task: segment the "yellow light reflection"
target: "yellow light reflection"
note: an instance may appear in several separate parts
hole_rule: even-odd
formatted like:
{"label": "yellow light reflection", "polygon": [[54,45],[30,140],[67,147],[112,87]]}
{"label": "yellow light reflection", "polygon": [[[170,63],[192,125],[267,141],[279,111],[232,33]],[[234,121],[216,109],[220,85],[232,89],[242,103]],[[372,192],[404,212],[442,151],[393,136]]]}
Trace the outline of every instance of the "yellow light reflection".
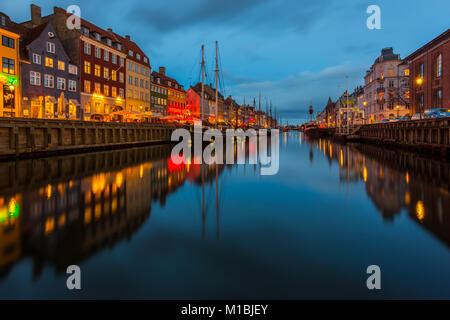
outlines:
{"label": "yellow light reflection", "polygon": [[424,205],[422,201],[418,201],[416,205],[416,214],[417,218],[422,222],[425,216],[425,210]]}

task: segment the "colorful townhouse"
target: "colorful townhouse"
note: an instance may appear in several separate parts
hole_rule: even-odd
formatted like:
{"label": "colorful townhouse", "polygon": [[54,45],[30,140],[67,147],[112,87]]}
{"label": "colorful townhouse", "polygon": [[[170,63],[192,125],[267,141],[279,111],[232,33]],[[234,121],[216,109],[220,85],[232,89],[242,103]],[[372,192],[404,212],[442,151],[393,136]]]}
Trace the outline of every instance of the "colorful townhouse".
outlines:
{"label": "colorful townhouse", "polygon": [[151,75],[151,111],[154,116],[162,117],[167,115],[167,107],[168,89],[163,85],[161,81],[161,77],[159,76],[159,72],[153,71]]}
{"label": "colorful townhouse", "polygon": [[78,79],[79,73],[78,66],[72,63],[62,44],[58,38],[51,22],[48,22],[24,32],[21,51],[22,57],[21,63],[22,93],[22,113],[23,117],[41,118],[70,119],[80,119],[81,113],[79,98],[79,86]]}
{"label": "colorful townhouse", "polygon": [[[204,84],[203,88],[204,92],[203,106],[202,111],[200,107],[201,99],[201,83],[198,83],[194,86],[189,88],[186,94],[186,100],[188,109],[190,114],[195,117],[199,118],[202,116],[204,120],[208,120],[211,124],[216,122],[216,111],[215,94],[215,90],[211,85]],[[218,110],[222,109],[222,120],[223,122],[224,99],[223,95],[219,91],[218,96]],[[220,120],[220,114],[219,117]]]}
{"label": "colorful townhouse", "polygon": [[81,28],[72,30],[67,27],[67,19],[71,15],[61,8],[55,7],[53,13],[42,18],[40,7],[31,4],[31,20],[23,23],[24,27],[33,28],[39,26],[43,23],[51,22],[69,57],[73,64],[79,66],[80,120],[121,120],[114,114],[124,110],[125,106],[125,60],[127,55],[124,51],[123,45],[111,29],[105,30],[80,18]]}
{"label": "colorful townhouse", "polygon": [[0,34],[1,38],[0,55],[2,66],[0,73],[0,116],[5,117],[19,117],[22,115],[20,110],[21,90],[21,83],[19,65],[20,54],[19,53],[19,44],[20,32],[15,25],[6,14],[0,12]]}
{"label": "colorful townhouse", "polygon": [[142,119],[152,117],[150,101],[151,91],[151,68],[149,59],[136,43],[131,40],[129,34],[122,38],[119,34],[114,34],[124,46],[124,49],[127,55],[126,60],[126,103],[124,115],[126,121]]}
{"label": "colorful townhouse", "polygon": [[153,71],[152,74],[152,83],[153,87],[156,91],[152,90],[152,105],[156,113],[163,113],[164,116],[171,116],[177,118],[184,118],[189,115],[186,106],[186,93],[183,86],[179,84],[177,80],[167,76],[165,67],[159,67],[159,72]]}

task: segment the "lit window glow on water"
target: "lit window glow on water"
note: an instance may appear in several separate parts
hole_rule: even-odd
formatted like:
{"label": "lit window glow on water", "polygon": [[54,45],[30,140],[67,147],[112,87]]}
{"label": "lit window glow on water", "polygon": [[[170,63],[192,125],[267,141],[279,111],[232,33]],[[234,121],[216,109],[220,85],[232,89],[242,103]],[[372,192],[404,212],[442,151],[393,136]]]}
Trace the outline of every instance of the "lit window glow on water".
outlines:
{"label": "lit window glow on water", "polygon": [[[382,149],[369,145],[342,145],[323,139],[312,140],[296,132],[280,134],[280,168],[277,175],[261,177],[258,165],[197,165],[189,158],[181,164],[169,158],[170,146],[156,146],[50,158],[0,163],[0,285],[0,298],[156,298],[160,299],[207,298],[450,298],[450,223],[449,164],[410,153]],[[66,268],[71,264],[80,265],[82,291],[68,290]],[[367,290],[368,265],[380,265],[382,290]]]}

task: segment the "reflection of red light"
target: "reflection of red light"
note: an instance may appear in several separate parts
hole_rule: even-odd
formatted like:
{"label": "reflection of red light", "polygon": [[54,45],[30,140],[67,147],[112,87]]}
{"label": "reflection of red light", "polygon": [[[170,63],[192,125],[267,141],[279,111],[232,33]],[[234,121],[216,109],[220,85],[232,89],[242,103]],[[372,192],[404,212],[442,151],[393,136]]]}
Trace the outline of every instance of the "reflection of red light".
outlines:
{"label": "reflection of red light", "polygon": [[185,159],[184,154],[180,156],[175,155],[171,157],[168,161],[168,166],[169,172],[179,171],[180,170],[184,169],[185,165]]}
{"label": "reflection of red light", "polygon": [[253,140],[251,140],[250,143],[250,155],[253,155]]}

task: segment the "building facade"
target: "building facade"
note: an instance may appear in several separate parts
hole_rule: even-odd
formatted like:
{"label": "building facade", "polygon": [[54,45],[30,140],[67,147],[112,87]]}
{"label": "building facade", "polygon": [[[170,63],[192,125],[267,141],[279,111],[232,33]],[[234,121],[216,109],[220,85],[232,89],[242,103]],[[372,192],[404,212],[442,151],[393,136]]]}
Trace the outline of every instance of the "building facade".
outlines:
{"label": "building facade", "polygon": [[47,22],[51,22],[70,59],[75,65],[79,66],[80,114],[82,120],[107,120],[114,119],[114,113],[123,110],[125,105],[125,62],[126,54],[121,43],[110,29],[106,31],[80,18],[81,29],[67,29],[67,19],[70,15],[63,8],[54,7],[53,14],[42,17],[41,8],[31,4],[31,20],[21,24],[29,28],[33,28]]}
{"label": "building facade", "polygon": [[365,117],[369,123],[375,123],[385,119],[404,116],[410,113],[409,108],[409,66],[401,60],[399,55],[394,53],[392,48],[383,48],[381,54],[375,61],[371,68],[366,72],[364,89],[365,99]]}
{"label": "building facade", "polygon": [[408,62],[411,75],[409,82],[411,90],[411,99],[412,113],[422,113],[424,110],[432,108],[450,108],[450,29],[449,29],[431,41],[408,56],[405,60]]}
{"label": "building facade", "polygon": [[51,22],[48,22],[29,30],[24,36],[22,40],[22,53],[23,59],[21,63],[22,91],[22,116],[36,118],[81,119],[81,112],[79,100],[79,86],[78,79],[79,73],[78,66],[72,64],[69,58],[56,34]]}
{"label": "building facade", "polygon": [[132,41],[128,35],[124,38],[117,34],[114,35],[116,36],[124,46],[124,49],[127,55],[126,60],[126,104],[125,111],[128,119],[134,119],[143,118],[151,116],[151,110],[150,97],[151,93],[150,89],[151,77],[151,68],[149,59],[136,43]]}
{"label": "building facade", "polygon": [[2,65],[0,72],[0,116],[5,117],[20,117],[21,115],[20,105],[21,95],[21,83],[19,65],[20,54],[19,53],[19,44],[20,32],[8,16],[0,12],[0,34],[2,42],[0,46],[0,54]]}
{"label": "building facade", "polygon": [[159,114],[166,116],[171,116],[179,118],[184,118],[190,115],[186,107],[186,93],[183,86],[179,84],[177,80],[167,76],[165,67],[159,67],[159,72],[153,71],[152,74],[152,109]]}
{"label": "building facade", "polygon": [[151,75],[151,110],[154,116],[167,116],[167,109],[168,89],[162,84],[161,79],[158,72],[153,71]]}

